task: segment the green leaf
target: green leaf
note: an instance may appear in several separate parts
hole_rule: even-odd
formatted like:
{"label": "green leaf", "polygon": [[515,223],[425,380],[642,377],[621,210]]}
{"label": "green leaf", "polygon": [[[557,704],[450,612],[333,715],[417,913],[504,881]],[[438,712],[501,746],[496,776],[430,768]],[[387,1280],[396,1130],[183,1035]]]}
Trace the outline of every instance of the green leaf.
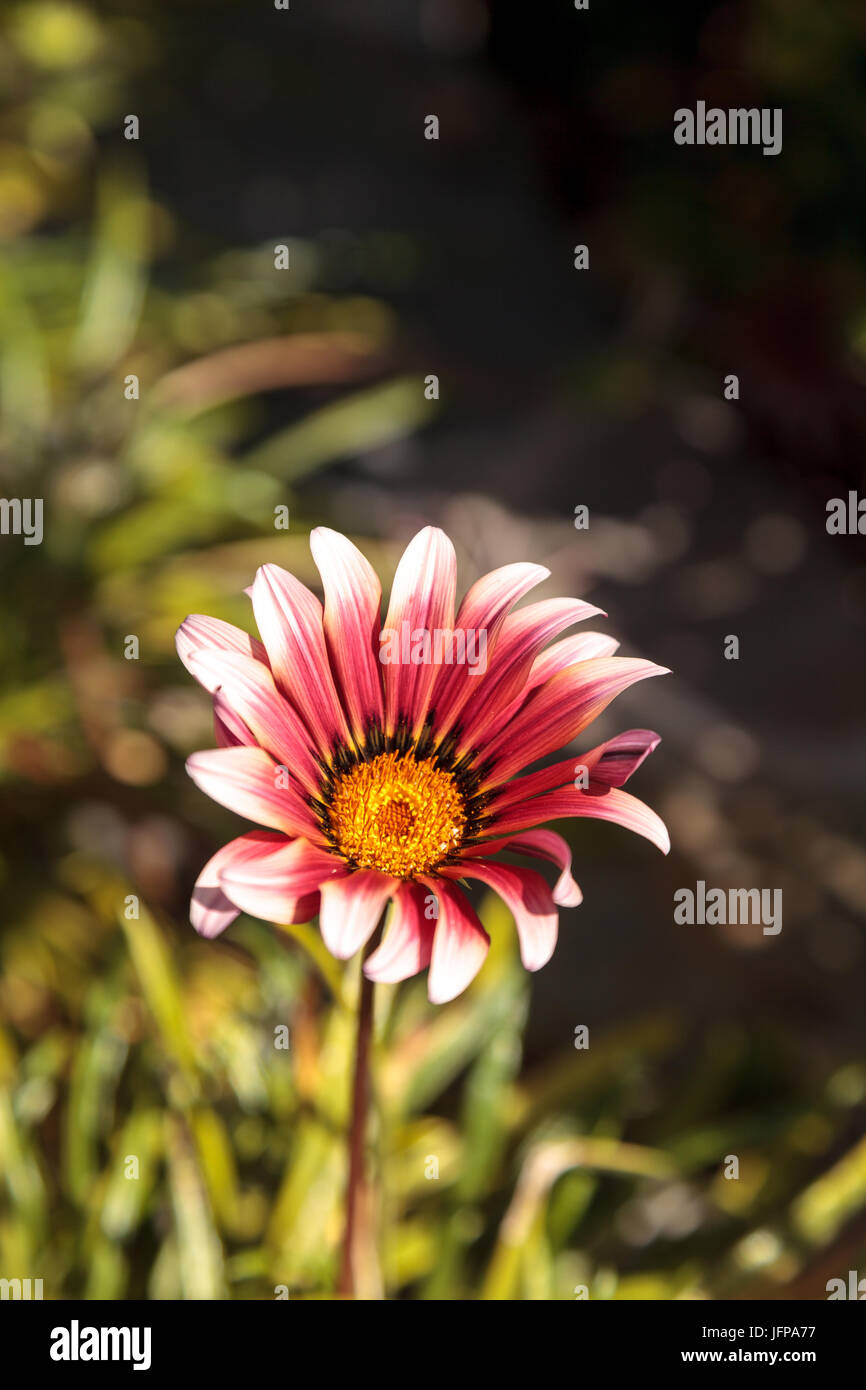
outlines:
{"label": "green leaf", "polygon": [[247,453],[242,460],[244,468],[252,467],[286,480],[293,481],[341,458],[368,452],[405,436],[435,418],[436,403],[425,400],[420,377],[406,377],[364,390],[310,414]]}

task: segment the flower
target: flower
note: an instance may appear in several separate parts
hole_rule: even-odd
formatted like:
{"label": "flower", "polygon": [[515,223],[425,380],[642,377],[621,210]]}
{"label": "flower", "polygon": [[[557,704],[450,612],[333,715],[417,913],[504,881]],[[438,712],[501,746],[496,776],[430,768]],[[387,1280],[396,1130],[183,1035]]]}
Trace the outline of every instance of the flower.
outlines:
{"label": "flower", "polygon": [[[363,966],[373,981],[398,982],[429,966],[428,993],[436,1004],[451,1000],[471,982],[485,959],[490,940],[458,881],[477,879],[501,895],[515,919],[523,965],[535,971],[549,961],[557,940],[559,906],[576,906],[582,899],[565,839],[541,825],[556,818],[587,816],[617,822],[669,850],[668,834],[657,814],[621,788],[660,740],[651,730],[630,730],[587,752],[524,775],[514,776],[578,736],[615,696],[634,682],[665,671],[647,660],[615,657],[616,642],[597,632],[550,640],[600,610],[576,599],[550,599],[511,610],[549,571],[523,562],[498,568],[470,587],[455,616],[456,556],[445,533],[429,526],[412,539],[397,567],[385,624],[381,625],[381,587],[369,562],[345,536],[321,527],[311,533],[311,548],[323,582],[324,605],[291,574],[270,563],[260,568],[249,591],[261,641],[220,620],[191,615],[177,631],[178,652],[187,668],[213,696],[217,749],[192,754],[186,766],[195,784],[213,799],[260,826],[221,848],[203,869],[192,896],[191,922],[204,937],[215,937],[242,911],[273,922],[306,922],[318,912],[323,940],[336,958],[348,959],[370,940],[386,904],[393,903],[386,935]],[[552,862],[560,872],[553,890],[538,871],[495,861],[494,854],[503,850]]]}

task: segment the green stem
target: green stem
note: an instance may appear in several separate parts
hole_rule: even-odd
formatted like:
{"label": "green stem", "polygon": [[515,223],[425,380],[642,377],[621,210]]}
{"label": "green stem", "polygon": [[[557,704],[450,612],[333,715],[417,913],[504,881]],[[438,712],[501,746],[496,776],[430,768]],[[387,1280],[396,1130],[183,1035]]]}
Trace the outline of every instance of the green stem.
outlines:
{"label": "green stem", "polygon": [[347,1186],[345,1223],[338,1290],[343,1297],[355,1297],[357,1288],[357,1264],[359,1247],[368,1245],[370,1232],[362,1229],[369,1208],[366,1177],[366,1140],[370,1087],[370,1049],[373,1027],[374,983],[363,974],[363,964],[377,947],[381,939],[384,923],[384,915],[363,952],[352,1091],[352,1105],[348,1136],[349,1169]]}

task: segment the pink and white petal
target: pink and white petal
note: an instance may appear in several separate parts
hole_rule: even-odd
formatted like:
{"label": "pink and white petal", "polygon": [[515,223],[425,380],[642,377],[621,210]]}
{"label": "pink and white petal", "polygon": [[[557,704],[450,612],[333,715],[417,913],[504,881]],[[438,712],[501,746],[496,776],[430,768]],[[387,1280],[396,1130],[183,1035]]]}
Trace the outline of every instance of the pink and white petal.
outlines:
{"label": "pink and white petal", "polygon": [[200,790],[220,804],[249,820],[293,836],[302,835],[324,843],[324,837],[313,813],[301,796],[291,785],[287,789],[277,785],[278,764],[261,748],[237,746],[203,751],[189,756],[186,765],[187,772]]}
{"label": "pink and white petal", "polygon": [[431,895],[423,886],[414,882],[403,882],[394,897],[392,910],[384,939],[364,965],[364,975],[378,983],[397,983],[418,973],[430,964],[436,918],[427,916],[427,903]]}
{"label": "pink and white petal", "polygon": [[221,620],[202,615],[195,614],[187,617],[177,630],[176,645],[179,657],[188,670],[212,693],[215,687],[206,683],[212,676],[216,668],[193,670],[189,659],[201,651],[226,652],[255,661],[267,667],[267,659],[264,646],[260,641],[241,629]]}
{"label": "pink and white petal", "polygon": [[484,840],[461,849],[459,855],[473,857],[488,857],[506,848],[510,841],[510,837],[506,836],[500,840]]}
{"label": "pink and white petal", "polygon": [[285,924],[310,923],[319,915],[321,897],[320,892],[316,891],[299,898],[296,902],[292,916],[284,918]]}
{"label": "pink and white petal", "polygon": [[494,890],[504,901],[514,917],[519,939],[522,963],[527,970],[536,971],[548,962],[554,951],[558,934],[558,913],[549,887],[540,874],[533,870],[518,868],[486,860],[474,861],[442,871],[450,876],[460,875],[478,879]]}
{"label": "pink and white petal", "polygon": [[566,637],[541,653],[534,661],[527,683],[527,690],[536,688],[561,670],[585,660],[614,655],[620,645],[619,641],[605,633],[587,632]]}
{"label": "pink and white petal", "polygon": [[587,791],[565,788],[542,795],[509,808],[496,820],[495,833],[500,836],[509,831],[517,831],[538,826],[549,820],[574,817],[602,819],[618,824],[648,839],[667,855],[670,848],[669,836],[662,820],[652,809],[627,792],[598,783],[591,782]]}
{"label": "pink and white petal", "polygon": [[499,627],[515,603],[533,588],[550,576],[550,570],[534,563],[517,562],[503,566],[484,575],[470,587],[460,605],[456,622],[459,627],[487,630],[490,642],[495,634],[491,630]]}
{"label": "pink and white petal", "polygon": [[323,624],[329,660],[355,737],[362,745],[369,724],[374,721],[381,724],[383,716],[383,687],[378,640],[381,622],[381,586],[373,568],[357,547],[342,534],[320,526],[311,532],[310,541],[312,553],[322,579],[325,599]]}
{"label": "pink and white petal", "polygon": [[349,959],[365,944],[375,929],[385,905],[398,889],[398,880],[372,870],[360,870],[338,880],[330,880],[321,886],[320,930],[327,949],[338,959]]}
{"label": "pink and white petal", "polygon": [[438,917],[435,926],[428,981],[428,996],[431,1002],[438,1004],[449,1002],[467,988],[482,966],[489,948],[489,937],[465,895],[461,890],[442,878],[433,879],[421,878],[435,895],[438,902]]}
{"label": "pink and white petal", "polygon": [[582,891],[571,873],[572,861],[572,851],[565,839],[556,832],[544,829],[526,831],[507,842],[507,848],[511,852],[540,857],[552,863],[562,871],[553,890],[553,900],[557,905],[572,907],[580,905],[583,899]]}
{"label": "pink and white petal", "polygon": [[660,742],[660,736],[648,730],[630,730],[586,752],[558,762],[536,772],[507,782],[495,789],[487,833],[496,833],[496,817],[509,806],[544,792],[575,785],[579,774],[591,774],[589,778],[585,775],[583,781],[591,780],[614,786],[621,786],[628,780]]}
{"label": "pink and white petal", "polygon": [[580,769],[583,765],[581,756],[576,753],[573,757],[563,760],[530,774],[510,780],[492,788],[493,801],[491,805],[485,834],[497,834],[496,821],[501,812],[511,805],[524,802],[533,796],[574,784]]}
{"label": "pink and white petal", "polygon": [[194,675],[203,672],[208,680],[214,680],[216,695],[221,697],[220,716],[226,723],[226,705],[240,722],[240,728],[229,720],[229,731],[239,737],[244,726],[252,732],[257,743],[268,752],[311,792],[317,795],[321,782],[321,774],[307,729],[292,707],[277,689],[268,668],[231,653],[200,651],[189,656],[189,667]]}
{"label": "pink and white petal", "polygon": [[301,837],[267,856],[254,861],[229,864],[218,873],[219,883],[226,896],[242,910],[263,920],[277,923],[293,921],[301,901],[323,889],[333,877],[345,874],[345,866],[341,860]]}
{"label": "pink and white petal", "polygon": [[491,730],[499,727],[503,713],[524,696],[526,684],[535,661],[547,642],[573,624],[602,613],[600,609],[580,600],[566,598],[546,600],[529,605],[504,619],[486,676],[481,679],[462,723],[459,751],[481,746],[489,738]]}
{"label": "pink and white petal", "polygon": [[214,697],[214,737],[218,748],[241,746],[258,746],[257,741],[249,729],[237,715],[224,698],[217,693]]}
{"label": "pink and white petal", "polygon": [[486,723],[485,735],[491,738],[509,724],[522,708],[533,691],[562,670],[583,660],[613,655],[620,645],[617,640],[601,633],[586,633],[569,637],[540,653],[534,662],[522,690],[512,702]]}
{"label": "pink and white petal", "polygon": [[561,872],[553,891],[553,901],[560,906],[578,906],[583,900],[582,891],[571,873],[572,853],[568,843],[558,833],[545,829],[523,831],[517,836],[510,835],[503,838],[483,840],[461,851],[461,859],[488,858],[505,850],[516,853],[546,859],[560,868]]}
{"label": "pink and white petal", "polygon": [[528,563],[514,563],[502,567],[483,576],[469,589],[462,602],[455,621],[455,630],[465,633],[466,651],[473,654],[475,664],[466,663],[443,668],[438,673],[430,700],[431,710],[435,712],[434,725],[437,736],[441,738],[452,726],[467,700],[474,694],[492,656],[501,626],[513,605],[531,589],[549,577],[550,571],[541,566]]}
{"label": "pink and white petal", "polygon": [[328,755],[336,742],[348,740],[348,727],[335,685],[326,649],[323,608],[318,599],[290,573],[273,564],[266,564],[258,570],[252,589],[252,599],[255,616],[278,687],[288,698],[309,730],[320,751]]}
{"label": "pink and white petal", "polygon": [[588,751],[577,760],[584,765],[591,774],[591,780],[601,782],[613,787],[621,787],[628,780],[660,743],[660,735],[651,730],[629,730]]}
{"label": "pink and white petal", "polygon": [[239,914],[240,909],[227,898],[219,883],[219,872],[228,865],[263,858],[287,842],[285,836],[277,832],[257,830],[236,838],[217,851],[203,868],[195,884],[190,905],[190,920],[197,932],[204,937],[213,938],[220,934]]}
{"label": "pink and white petal", "polygon": [[429,661],[415,662],[402,660],[404,623],[410,645],[414,632],[425,631],[432,636],[435,631],[450,632],[454,629],[456,577],[456,557],[452,543],[440,528],[426,527],[413,538],[400,559],[393,582],[388,612],[380,638],[384,640],[379,655],[384,677],[386,733],[394,733],[400,718],[405,719],[411,732],[418,735],[426,719],[432,690],[440,664]]}
{"label": "pink and white petal", "polygon": [[542,650],[546,643],[565,629],[592,616],[607,616],[603,610],[585,601],[567,597],[557,597],[530,604],[507,617],[502,626],[500,659],[510,660],[534,647],[536,653]]}
{"label": "pink and white petal", "polygon": [[519,713],[482,751],[482,756],[492,761],[495,775],[487,777],[487,785],[504,780],[520,769],[569,742],[600,714],[614,698],[636,681],[667,673],[667,669],[642,659],[611,657],[593,659],[568,667],[534,692]]}

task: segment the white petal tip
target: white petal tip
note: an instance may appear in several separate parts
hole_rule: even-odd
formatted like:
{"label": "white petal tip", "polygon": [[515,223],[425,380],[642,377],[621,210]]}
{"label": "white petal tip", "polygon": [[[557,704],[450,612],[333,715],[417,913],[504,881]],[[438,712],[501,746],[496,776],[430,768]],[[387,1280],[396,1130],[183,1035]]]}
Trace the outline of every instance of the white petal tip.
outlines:
{"label": "white petal tip", "polygon": [[572,908],[581,905],[583,901],[583,895],[581,891],[563,890],[561,893],[554,890],[552,895],[554,903],[558,906]]}
{"label": "white petal tip", "polygon": [[445,991],[431,989],[428,984],[428,996],[429,1002],[435,1005],[440,1005],[448,1003],[458,996],[463,992],[463,988],[459,988],[453,991],[449,990]]}

